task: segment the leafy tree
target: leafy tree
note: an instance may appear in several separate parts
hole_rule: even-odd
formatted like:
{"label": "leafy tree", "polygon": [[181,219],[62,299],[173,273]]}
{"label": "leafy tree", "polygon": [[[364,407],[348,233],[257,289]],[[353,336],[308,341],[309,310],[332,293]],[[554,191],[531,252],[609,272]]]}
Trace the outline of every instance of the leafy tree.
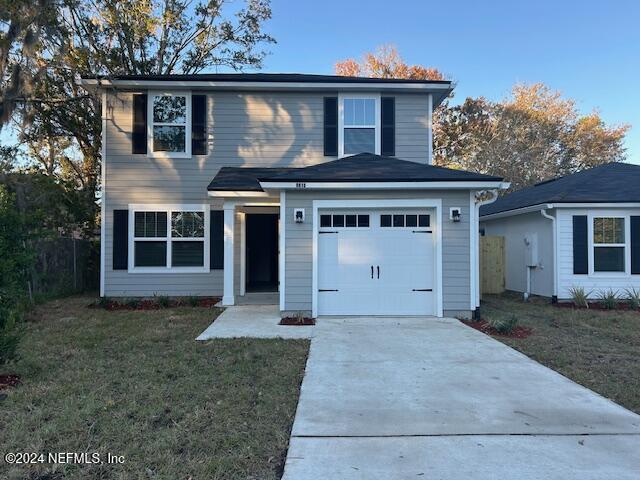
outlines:
{"label": "leafy tree", "polygon": [[[495,103],[484,98],[468,98],[460,105],[450,106],[448,98],[435,110],[433,117],[434,139],[434,164],[503,176],[511,182],[513,190],[553,177],[569,174],[587,168],[609,162],[622,161],[626,158],[624,139],[629,125],[607,126],[596,111],[586,115],[580,114],[574,101],[542,84],[515,85],[509,98]],[[375,52],[366,54],[362,60],[348,59],[336,63],[335,70],[338,75],[441,80],[445,77],[436,69],[415,65],[406,65],[394,46],[381,46]]]}
{"label": "leafy tree", "polygon": [[463,104],[446,109],[434,126],[434,160],[436,164],[505,176],[512,184],[512,191],[545,179],[568,174],[600,164],[625,160],[624,137],[629,127],[625,125],[619,126],[607,126],[595,111],[585,116],[579,113],[573,100],[562,98],[559,92],[554,91],[542,84],[514,86],[511,97],[499,102],[491,102],[483,98],[467,98]]}
{"label": "leafy tree", "polygon": [[274,42],[272,37],[262,31],[264,23],[271,15],[269,0],[247,0],[239,7],[222,0],[213,0],[195,3],[191,0],[61,0],[63,11],[61,23],[63,36],[43,36],[40,58],[46,65],[39,82],[35,85],[21,114],[20,136],[47,172],[54,171],[64,182],[71,182],[84,194],[82,202],[94,206],[99,181],[101,145],[101,99],[78,85],[78,76],[101,75],[107,77],[126,74],[147,75],[154,74],[197,73],[207,69],[222,67],[237,69],[260,67],[265,56],[264,45]]}
{"label": "leafy tree", "polygon": [[396,47],[392,45],[383,45],[377,48],[375,52],[369,52],[365,54],[361,61],[352,58],[340,61],[335,64],[335,71],[337,75],[348,76],[361,76],[379,78],[401,78],[419,80],[443,80],[444,76],[438,69],[416,65],[409,65],[403,60]]}
{"label": "leafy tree", "polygon": [[56,0],[0,0],[0,129],[9,120],[19,99],[31,93],[35,83],[44,70],[44,66],[40,60],[43,37],[60,38],[59,12]]}

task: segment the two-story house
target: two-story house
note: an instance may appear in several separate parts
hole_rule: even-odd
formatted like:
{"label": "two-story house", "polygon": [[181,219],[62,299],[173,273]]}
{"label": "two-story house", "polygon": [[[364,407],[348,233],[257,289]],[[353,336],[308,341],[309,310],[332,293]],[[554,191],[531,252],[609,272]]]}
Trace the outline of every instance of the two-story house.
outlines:
{"label": "two-story house", "polygon": [[432,112],[453,89],[449,81],[397,80],[297,74],[204,74],[200,75],[132,76],[81,79],[84,87],[101,91],[103,99],[103,131],[101,291],[102,296],[221,296],[224,306],[247,302],[259,295],[279,303],[282,313],[303,312],[314,315],[400,315],[471,316],[479,305],[478,256],[478,210],[485,192],[504,187],[502,178],[432,166]]}

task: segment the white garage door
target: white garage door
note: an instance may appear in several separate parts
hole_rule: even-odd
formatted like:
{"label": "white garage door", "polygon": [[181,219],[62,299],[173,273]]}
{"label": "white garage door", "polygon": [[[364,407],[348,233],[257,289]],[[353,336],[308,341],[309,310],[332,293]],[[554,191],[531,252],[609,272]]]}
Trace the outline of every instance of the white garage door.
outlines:
{"label": "white garage door", "polygon": [[318,234],[318,315],[435,315],[435,243],[432,224],[435,211],[428,209],[405,209],[396,210],[319,210],[320,226]]}

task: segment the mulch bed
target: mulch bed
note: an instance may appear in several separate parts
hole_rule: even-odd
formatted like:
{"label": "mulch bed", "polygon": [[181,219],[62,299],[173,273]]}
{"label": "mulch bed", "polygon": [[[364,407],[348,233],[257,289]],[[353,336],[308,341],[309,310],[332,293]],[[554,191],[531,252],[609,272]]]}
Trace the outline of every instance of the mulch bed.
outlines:
{"label": "mulch bed", "polygon": [[[618,303],[616,307],[612,309],[607,308],[600,302],[595,301],[588,303],[589,307],[587,308],[591,310],[608,311],[614,311],[618,310],[625,311],[635,311],[636,313],[640,313],[640,310],[636,309],[632,309],[628,303],[622,302]],[[558,303],[551,304],[555,307],[560,308],[582,310],[588,309],[583,306],[578,306],[571,302],[558,302]]]}
{"label": "mulch bed", "polygon": [[19,375],[13,374],[4,374],[0,376],[0,390],[10,387],[14,387],[21,383]]}
{"label": "mulch bed", "polygon": [[292,326],[312,326],[316,324],[315,319],[306,317],[302,318],[294,317],[283,317],[279,323],[279,325]]}
{"label": "mulch bed", "polygon": [[474,321],[462,320],[462,323],[468,326],[488,335],[504,337],[518,339],[522,339],[526,338],[532,334],[532,330],[530,328],[522,326],[516,326],[508,333],[499,332],[484,320]]}
{"label": "mulch bed", "polygon": [[100,304],[99,302],[95,302],[89,305],[89,308],[101,308],[109,311],[128,310],[156,310],[165,308],[186,307],[203,307],[210,308],[214,306],[220,301],[220,297],[203,297],[198,299],[197,303],[195,305],[185,299],[172,299],[164,306],[160,304],[158,300],[152,299],[146,299],[138,300],[134,303],[116,301],[114,300],[104,304]]}

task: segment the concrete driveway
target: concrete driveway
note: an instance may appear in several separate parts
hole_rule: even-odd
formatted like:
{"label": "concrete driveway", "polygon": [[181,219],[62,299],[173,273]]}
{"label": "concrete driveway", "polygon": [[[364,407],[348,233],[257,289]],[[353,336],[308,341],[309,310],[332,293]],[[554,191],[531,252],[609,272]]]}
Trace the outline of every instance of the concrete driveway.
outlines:
{"label": "concrete driveway", "polygon": [[321,318],[314,333],[285,468],[284,479],[387,479],[410,478],[441,479],[610,479],[637,479],[640,471],[640,417],[492,339],[452,319]]}

